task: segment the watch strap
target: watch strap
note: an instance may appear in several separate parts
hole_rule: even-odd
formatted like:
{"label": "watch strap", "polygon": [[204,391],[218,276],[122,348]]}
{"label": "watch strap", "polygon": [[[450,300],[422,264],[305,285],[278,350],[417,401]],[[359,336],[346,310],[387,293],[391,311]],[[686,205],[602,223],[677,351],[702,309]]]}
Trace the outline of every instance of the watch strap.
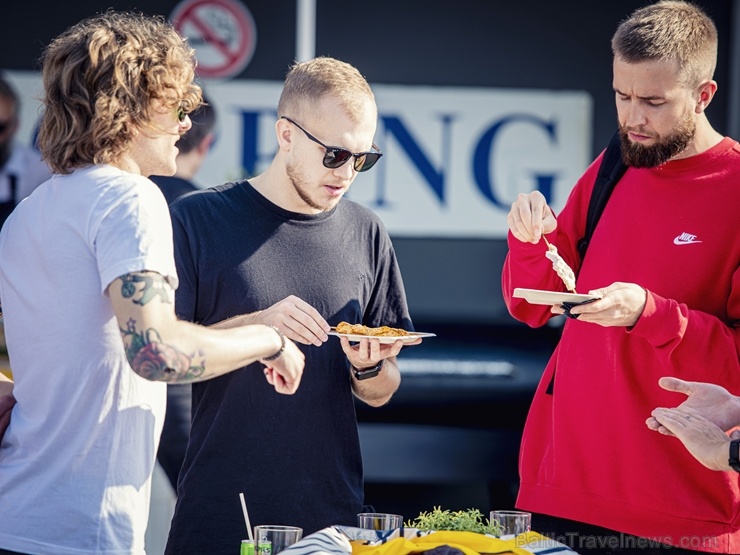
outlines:
{"label": "watch strap", "polygon": [[728,462],[731,468],[740,473],[740,439],[735,439],[730,442],[729,453],[729,460]]}
{"label": "watch strap", "polygon": [[380,360],[375,366],[368,368],[358,369],[352,366],[352,368],[354,375],[357,380],[362,380],[372,378],[377,376],[380,372],[383,364],[383,360]]}

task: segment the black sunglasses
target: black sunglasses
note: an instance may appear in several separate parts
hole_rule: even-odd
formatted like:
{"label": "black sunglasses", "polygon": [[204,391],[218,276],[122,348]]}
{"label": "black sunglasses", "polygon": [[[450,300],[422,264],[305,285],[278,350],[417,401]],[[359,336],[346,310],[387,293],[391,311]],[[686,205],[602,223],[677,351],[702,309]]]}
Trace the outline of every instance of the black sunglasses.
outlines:
{"label": "black sunglasses", "polygon": [[176,112],[176,116],[178,120],[178,122],[182,123],[184,121],[187,114],[182,106],[179,106]]}
{"label": "black sunglasses", "polygon": [[9,119],[5,121],[0,121],[0,134],[4,133],[14,122],[12,119]]}
{"label": "black sunglasses", "polygon": [[285,119],[300,129],[309,139],[323,147],[326,151],[323,160],[323,164],[326,168],[333,169],[339,168],[347,162],[350,158],[354,158],[353,168],[358,172],[366,171],[372,168],[377,162],[383,154],[374,143],[372,147],[376,151],[355,153],[343,148],[327,146],[287,116],[281,116],[281,119]]}

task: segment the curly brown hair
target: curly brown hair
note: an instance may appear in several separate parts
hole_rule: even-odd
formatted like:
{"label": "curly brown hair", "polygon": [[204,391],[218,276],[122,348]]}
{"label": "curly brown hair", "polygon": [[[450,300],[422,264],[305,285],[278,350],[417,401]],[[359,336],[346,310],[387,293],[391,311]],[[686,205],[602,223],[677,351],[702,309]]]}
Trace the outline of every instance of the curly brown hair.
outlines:
{"label": "curly brown hair", "polygon": [[166,106],[176,110],[179,105],[187,112],[195,110],[202,102],[201,88],[194,83],[195,61],[193,48],[160,16],[147,16],[138,13],[109,11],[78,22],[51,42],[42,56],[42,77],[44,88],[44,111],[41,121],[38,142],[43,158],[55,172],[65,174],[78,168],[94,164],[114,164],[130,149],[134,132],[150,120],[151,101],[157,99]]}

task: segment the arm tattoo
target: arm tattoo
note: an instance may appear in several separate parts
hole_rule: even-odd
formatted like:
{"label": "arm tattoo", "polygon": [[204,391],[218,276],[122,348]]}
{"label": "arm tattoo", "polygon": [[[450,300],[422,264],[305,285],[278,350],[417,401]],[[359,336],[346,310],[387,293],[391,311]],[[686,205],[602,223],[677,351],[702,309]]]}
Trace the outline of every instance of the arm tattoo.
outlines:
{"label": "arm tattoo", "polygon": [[127,274],[120,277],[122,284],[121,293],[124,298],[131,298],[134,303],[143,306],[156,297],[160,297],[161,301],[167,303],[171,303],[165,278],[159,274]]}
{"label": "arm tattoo", "polygon": [[169,383],[188,382],[203,375],[205,371],[205,360],[203,354],[199,352],[188,355],[171,345],[162,342],[159,334],[154,328],[138,331],[135,319],[129,319],[126,329],[120,329],[127,358],[134,371],[139,375],[149,380],[169,382]]}

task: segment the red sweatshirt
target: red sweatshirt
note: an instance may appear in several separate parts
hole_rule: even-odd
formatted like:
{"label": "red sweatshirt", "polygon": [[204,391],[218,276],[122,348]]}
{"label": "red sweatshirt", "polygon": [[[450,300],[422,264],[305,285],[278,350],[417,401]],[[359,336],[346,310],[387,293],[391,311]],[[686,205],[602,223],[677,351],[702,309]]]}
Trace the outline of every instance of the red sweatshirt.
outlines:
{"label": "red sweatshirt", "polygon": [[[561,339],[541,378],[525,427],[520,454],[521,484],[517,507],[596,525],[689,549],[725,553],[740,553],[740,474],[708,470],[695,460],[676,438],[659,435],[644,425],[654,407],[679,405],[686,396],[662,390],[657,383],[661,375],[720,384],[736,395],[740,394],[740,145],[727,137],[720,144],[702,154],[649,169],[629,168],[614,190],[593,237],[581,269],[575,245],[585,230],[585,215],[601,156],[590,166],[574,188],[558,220],[558,228],[547,237],[577,274],[577,292],[582,293],[620,281],[635,283],[647,289],[647,306],[633,328],[601,326],[570,319],[565,323]],[[511,296],[515,287],[565,291],[565,287],[545,256],[545,244],[522,243],[509,234],[509,252],[503,270],[503,294],[512,316],[536,328],[552,317],[549,306],[536,306]]]}

